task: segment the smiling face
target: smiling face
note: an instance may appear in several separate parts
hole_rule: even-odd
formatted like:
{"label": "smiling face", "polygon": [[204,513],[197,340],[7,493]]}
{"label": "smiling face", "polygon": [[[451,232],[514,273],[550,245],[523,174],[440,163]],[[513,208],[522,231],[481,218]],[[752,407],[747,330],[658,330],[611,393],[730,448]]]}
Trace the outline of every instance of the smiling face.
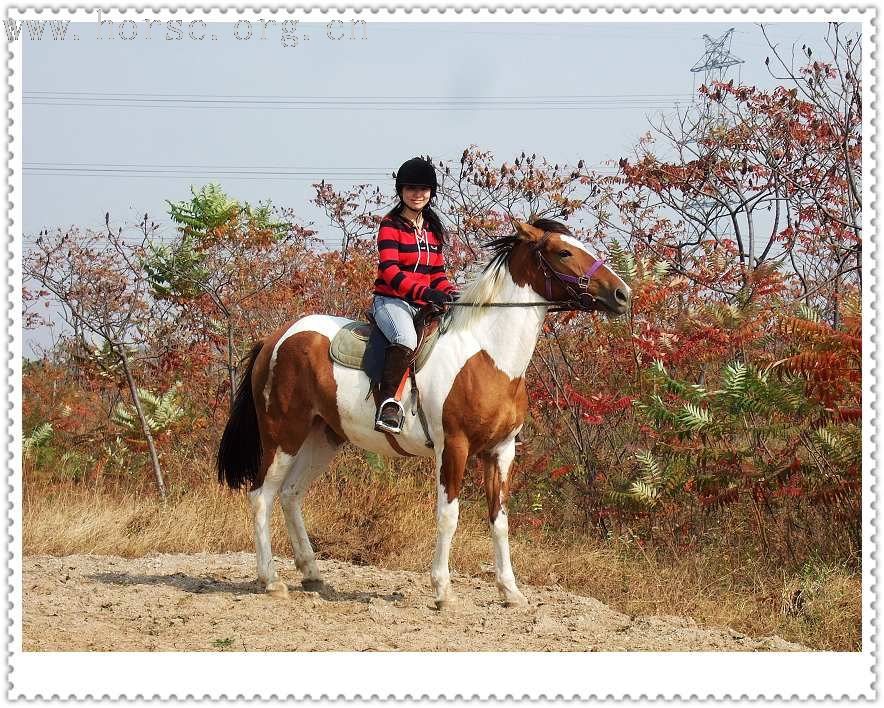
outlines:
{"label": "smiling face", "polygon": [[631,290],[621,278],[606,265],[598,266],[585,285],[568,282],[567,287],[552,274],[549,278],[549,297],[547,293],[547,279],[537,254],[543,258],[552,270],[562,275],[583,279],[596,264],[599,258],[588,250],[586,246],[571,235],[552,230],[565,228],[556,222],[539,221],[532,225],[516,221],[517,234],[522,242],[513,251],[509,269],[518,284],[528,284],[542,297],[552,300],[570,300],[575,297],[569,289],[576,293],[587,292],[592,297],[585,309],[604,312],[611,315],[621,315],[627,311],[631,298]]}
{"label": "smiling face", "polygon": [[429,202],[431,197],[431,188],[426,186],[412,185],[403,185],[402,190],[401,197],[404,204],[410,209],[416,212],[420,212]]}

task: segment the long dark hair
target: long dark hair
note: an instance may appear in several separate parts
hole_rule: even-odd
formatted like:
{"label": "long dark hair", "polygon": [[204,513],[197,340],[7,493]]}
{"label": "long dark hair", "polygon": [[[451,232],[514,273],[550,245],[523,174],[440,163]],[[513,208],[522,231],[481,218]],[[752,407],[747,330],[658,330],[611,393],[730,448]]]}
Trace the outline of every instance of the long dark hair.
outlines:
{"label": "long dark hair", "polygon": [[[436,234],[439,239],[442,246],[448,245],[448,236],[439,217],[428,203],[421,212],[423,216],[424,222],[428,229]],[[405,206],[404,202],[400,199],[398,203],[384,218],[390,218],[396,220],[404,220],[401,214]]]}

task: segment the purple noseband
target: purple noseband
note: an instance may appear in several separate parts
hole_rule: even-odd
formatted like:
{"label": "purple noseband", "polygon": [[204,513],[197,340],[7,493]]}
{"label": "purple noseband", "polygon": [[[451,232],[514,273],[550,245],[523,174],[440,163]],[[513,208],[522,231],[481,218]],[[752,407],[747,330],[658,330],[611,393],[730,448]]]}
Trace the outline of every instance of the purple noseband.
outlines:
{"label": "purple noseband", "polygon": [[[576,284],[580,290],[580,296],[588,293],[588,288],[591,278],[605,263],[605,258],[600,258],[593,263],[585,272],[582,276],[575,276],[559,272],[555,270],[544,260],[549,271],[561,281]],[[548,274],[546,274],[546,293],[547,299],[551,299],[551,280]]]}
{"label": "purple noseband", "polygon": [[[572,297],[576,305],[582,309],[586,309],[596,300],[588,291],[589,284],[593,275],[605,264],[605,258],[600,258],[588,267],[582,276],[575,276],[557,271],[552,266],[541,254],[541,250],[550,236],[550,232],[544,232],[543,237],[534,249],[544,273],[547,300],[552,300],[552,277],[561,282]],[[568,284],[577,285],[577,292],[572,288]]]}

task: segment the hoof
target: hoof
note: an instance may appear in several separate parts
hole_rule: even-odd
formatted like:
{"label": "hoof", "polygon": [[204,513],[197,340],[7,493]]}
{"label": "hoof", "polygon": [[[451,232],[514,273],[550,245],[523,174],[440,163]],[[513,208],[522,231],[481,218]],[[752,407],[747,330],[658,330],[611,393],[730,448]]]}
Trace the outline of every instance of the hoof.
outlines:
{"label": "hoof", "polygon": [[439,597],[434,600],[435,606],[438,611],[442,611],[454,609],[459,604],[456,596],[449,588]]}
{"label": "hoof", "polygon": [[311,592],[320,593],[325,589],[325,585],[322,579],[303,579],[301,582],[302,589],[307,592]]}
{"label": "hoof", "polygon": [[288,599],[288,586],[283,582],[278,580],[267,584],[266,589],[266,593],[273,597],[280,599]]}
{"label": "hoof", "polygon": [[524,595],[517,589],[501,588],[500,590],[503,597],[505,607],[514,608],[523,607],[527,607],[529,604]]}

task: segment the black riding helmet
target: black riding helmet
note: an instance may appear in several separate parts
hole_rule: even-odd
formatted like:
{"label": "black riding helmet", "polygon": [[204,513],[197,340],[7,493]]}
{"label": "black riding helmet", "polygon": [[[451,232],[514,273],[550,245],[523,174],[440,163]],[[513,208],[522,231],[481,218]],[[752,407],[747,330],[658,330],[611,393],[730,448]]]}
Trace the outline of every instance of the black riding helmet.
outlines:
{"label": "black riding helmet", "polygon": [[408,185],[429,187],[431,190],[431,199],[435,197],[438,184],[435,169],[432,163],[425,159],[419,157],[415,157],[403,163],[397,172],[395,185],[397,194],[401,197],[401,190],[403,186]]}

